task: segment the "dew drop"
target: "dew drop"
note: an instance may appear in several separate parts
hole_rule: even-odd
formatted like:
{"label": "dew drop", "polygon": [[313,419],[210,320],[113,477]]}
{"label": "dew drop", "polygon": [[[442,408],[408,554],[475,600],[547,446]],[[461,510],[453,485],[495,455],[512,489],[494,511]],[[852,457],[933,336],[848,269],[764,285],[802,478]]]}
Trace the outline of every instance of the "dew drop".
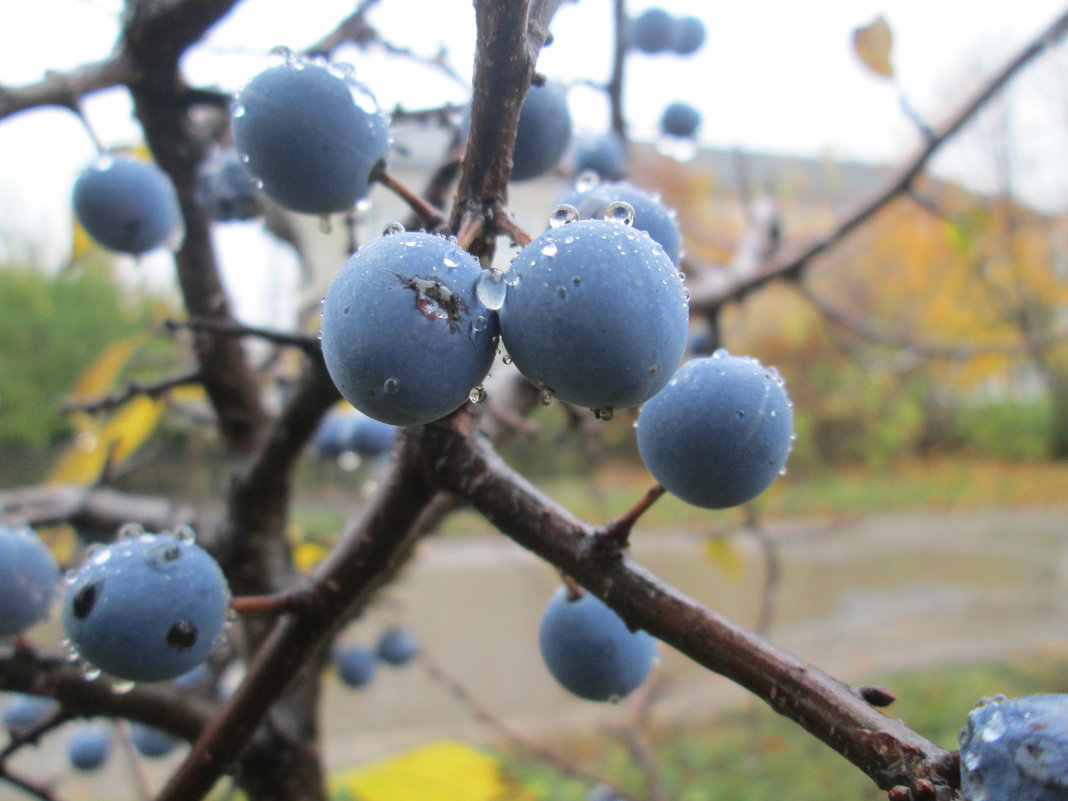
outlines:
{"label": "dew drop", "polygon": [[82,675],[84,680],[90,682],[97,680],[102,675],[102,671],[96,667],[87,664],[83,666]]}
{"label": "dew drop", "polygon": [[398,378],[390,376],[383,382],[383,391],[388,394],[396,394],[400,388],[400,382]]}
{"label": "dew drop", "polygon": [[565,299],[567,295],[567,289],[563,286],[559,286],[555,289],[557,296],[561,299]]}
{"label": "dew drop", "polygon": [[319,229],[322,234],[329,234],[332,230],[332,226],[330,216],[326,212],[319,215]]}
{"label": "dew drop", "polygon": [[129,522],[121,525],[118,529],[116,535],[116,539],[128,539],[138,537],[145,533],[145,529],[141,524],[133,522]]}
{"label": "dew drop", "polygon": [[485,330],[488,323],[487,318],[483,315],[478,315],[471,321],[471,329],[473,333],[478,333]]}
{"label": "dew drop", "polygon": [[445,267],[450,268],[454,268],[460,265],[459,263],[447,256],[443,258],[443,263]]}
{"label": "dew drop", "polygon": [[729,352],[723,348],[718,348],[712,353],[712,358],[721,359],[729,356]]}
{"label": "dew drop", "polygon": [[579,218],[579,212],[574,206],[567,204],[562,204],[554,209],[551,214],[549,220],[550,227],[557,228],[570,223],[576,222]]}
{"label": "dew drop", "polygon": [[619,222],[625,225],[629,226],[633,225],[635,218],[635,211],[632,205],[624,201],[617,201],[608,205],[604,212],[603,216],[605,220]]}
{"label": "dew drop", "polygon": [[275,46],[268,52],[268,62],[270,66],[281,66],[293,62],[295,58],[293,51],[289,48],[285,46]]}
{"label": "dew drop", "polygon": [[554,392],[551,388],[545,387],[539,390],[539,400],[542,406],[548,406],[552,404],[554,397]]}
{"label": "dew drop", "polygon": [[508,354],[504,354],[502,358],[502,362],[507,365],[513,364],[512,363],[512,357]]}
{"label": "dew drop", "polygon": [[541,248],[540,253],[545,256],[551,258],[555,256],[558,252],[558,248],[556,244],[552,242],[549,242]]}
{"label": "dew drop", "polygon": [[387,236],[405,232],[405,228],[403,224],[398,221],[394,221],[389,223],[383,228],[382,235]]}
{"label": "dew drop", "polygon": [[236,119],[239,119],[245,116],[246,112],[246,109],[243,104],[238,103],[234,102],[231,107],[231,116]]}
{"label": "dew drop", "polygon": [[479,302],[486,308],[490,310],[499,310],[504,305],[507,289],[506,274],[495,268],[491,268],[482,272],[476,284],[476,296]]}
{"label": "dew drop", "polygon": [[353,451],[349,450],[344,450],[337,457],[337,464],[340,469],[345,472],[353,472],[361,465],[361,459],[359,455]]}
{"label": "dew drop", "polygon": [[483,402],[485,399],[487,394],[485,389],[481,384],[472,388],[469,392],[469,400],[473,403],[477,404]]}
{"label": "dew drop", "polygon": [[597,419],[607,422],[612,420],[614,416],[614,409],[611,407],[603,407],[601,408],[595,408],[591,410]]}
{"label": "dew drop", "polygon": [[594,170],[584,170],[577,176],[574,187],[577,192],[585,192],[591,190],[600,183],[600,175]]}
{"label": "dew drop", "polygon": [[509,287],[514,287],[520,282],[520,276],[518,272],[509,269],[504,275],[504,283]]}
{"label": "dew drop", "polygon": [[182,525],[175,528],[171,535],[181,543],[192,544],[196,542],[196,533],[192,526],[186,525]]}
{"label": "dew drop", "polygon": [[136,685],[134,681],[126,679],[121,679],[112,677],[110,684],[110,688],[113,693],[121,695],[127,694],[133,690]]}

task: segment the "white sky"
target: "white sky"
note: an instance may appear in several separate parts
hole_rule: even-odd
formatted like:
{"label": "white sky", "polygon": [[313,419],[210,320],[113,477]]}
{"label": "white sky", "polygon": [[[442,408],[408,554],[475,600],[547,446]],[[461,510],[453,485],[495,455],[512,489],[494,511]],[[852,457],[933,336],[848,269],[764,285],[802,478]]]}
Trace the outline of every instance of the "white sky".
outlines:
{"label": "white sky", "polygon": [[[850,48],[851,29],[884,13],[895,33],[894,61],[900,85],[918,110],[933,120],[1064,8],[1059,0],[1016,0],[1010,4],[965,0],[775,0],[663,0],[658,4],[675,13],[704,17],[709,34],[703,50],[691,57],[633,55],[628,63],[626,109],[635,137],[653,138],[661,109],[673,99],[687,99],[703,113],[700,141],[715,146],[898,162],[915,146],[917,133],[899,109],[895,88],[862,68]],[[0,233],[24,235],[50,260],[61,259],[68,245],[70,186],[93,152],[88,136],[68,111],[47,110],[21,114],[0,124]],[[0,17],[0,85],[38,80],[46,69],[64,69],[107,56],[116,37],[120,0],[40,0],[30,3],[7,3]],[[185,62],[190,81],[231,91],[264,66],[267,50],[281,43],[297,50],[320,37],[355,6],[355,0],[245,0]],[[1062,142],[1068,129],[1068,83],[1046,66],[1024,91],[1018,132],[1022,160],[1036,167],[1023,187],[1043,202],[1064,203],[1068,160],[1058,156],[1060,170],[1051,170],[1047,153],[1068,153]],[[471,0],[382,0],[370,17],[386,39],[429,55],[445,46],[457,71],[466,76],[471,70],[475,23]],[[544,51],[538,66],[552,79],[605,81],[610,64],[611,0],[583,0],[563,5],[554,24],[555,43]],[[467,100],[463,86],[399,60],[352,53],[360,77],[370,84],[384,104],[417,108]],[[128,144],[138,136],[122,90],[95,95],[84,104],[91,125],[106,145]],[[598,92],[576,88],[571,98],[578,128],[593,132],[606,125],[607,108]],[[974,152],[962,145],[938,161],[945,172],[976,177]],[[634,15],[654,3],[632,0],[627,7]],[[1063,58],[1059,75],[1068,75]]]}

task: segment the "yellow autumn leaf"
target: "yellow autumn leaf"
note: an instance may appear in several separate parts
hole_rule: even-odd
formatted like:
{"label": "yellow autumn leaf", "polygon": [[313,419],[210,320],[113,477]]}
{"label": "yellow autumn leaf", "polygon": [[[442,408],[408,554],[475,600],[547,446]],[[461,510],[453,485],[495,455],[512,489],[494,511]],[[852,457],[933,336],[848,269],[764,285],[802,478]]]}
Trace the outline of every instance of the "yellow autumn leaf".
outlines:
{"label": "yellow autumn leaf", "polygon": [[733,539],[721,537],[707,537],[703,543],[703,554],[707,560],[717,567],[730,578],[735,579],[740,578],[744,570],[744,559]]}
{"label": "yellow autumn leaf", "polygon": [[887,78],[893,78],[894,70],[891,57],[893,41],[893,31],[884,16],[880,14],[871,23],[854,29],[852,35],[853,48],[857,56],[866,67],[879,76]]}
{"label": "yellow autumn leaf", "polygon": [[82,486],[98,481],[107,464],[118,465],[135,450],[154,432],[165,409],[165,402],[144,396],[137,396],[128,401],[104,422],[79,432],[47,479],[49,483],[64,483]]}
{"label": "yellow autumn leaf", "polygon": [[309,572],[328,554],[328,549],[318,543],[303,541],[297,544],[294,549],[294,561],[298,570],[302,572]]}
{"label": "yellow autumn leaf", "polygon": [[347,797],[361,801],[474,801],[534,801],[533,793],[509,781],[500,761],[482,751],[457,741],[443,740],[403,752],[391,757],[334,774],[328,781],[331,797]]}
{"label": "yellow autumn leaf", "polygon": [[[101,397],[113,388],[121,372],[138,346],[143,342],[143,336],[137,335],[119,341],[109,346],[81,375],[71,391],[71,401],[76,402],[85,402]],[[95,425],[92,416],[85,412],[76,412],[71,415],[71,422],[77,431],[88,430]]]}

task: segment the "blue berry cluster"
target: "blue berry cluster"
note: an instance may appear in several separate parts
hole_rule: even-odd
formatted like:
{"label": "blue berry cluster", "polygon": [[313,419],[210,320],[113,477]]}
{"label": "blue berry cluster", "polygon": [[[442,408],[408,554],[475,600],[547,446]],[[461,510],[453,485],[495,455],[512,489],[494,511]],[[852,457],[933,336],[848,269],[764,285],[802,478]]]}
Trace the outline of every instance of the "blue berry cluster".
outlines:
{"label": "blue berry cluster", "polygon": [[419,641],[409,629],[401,627],[391,627],[383,631],[374,647],[368,647],[360,645],[349,645],[338,649],[334,654],[333,663],[338,676],[345,685],[354,688],[361,688],[371,683],[375,676],[379,663],[394,667],[404,667],[417,657],[420,651]]}

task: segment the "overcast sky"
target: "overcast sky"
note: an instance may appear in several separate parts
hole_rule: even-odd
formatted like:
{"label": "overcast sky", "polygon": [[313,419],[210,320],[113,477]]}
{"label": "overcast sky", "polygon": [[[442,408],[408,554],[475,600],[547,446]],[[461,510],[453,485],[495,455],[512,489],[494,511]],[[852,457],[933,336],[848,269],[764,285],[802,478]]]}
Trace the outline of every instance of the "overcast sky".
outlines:
{"label": "overcast sky", "polygon": [[[687,99],[703,112],[700,140],[708,145],[891,162],[901,160],[916,143],[916,130],[901,113],[894,84],[865,71],[851,49],[851,30],[882,13],[894,29],[897,83],[920,111],[934,121],[1063,8],[1058,0],[1016,0],[1010,4],[966,0],[837,0],[725,2],[718,0],[664,0],[659,4],[675,13],[701,16],[707,22],[708,38],[700,53],[688,58],[634,55],[628,63],[627,112],[635,137],[653,139],[660,110],[672,99]],[[56,230],[65,230],[71,182],[93,153],[89,138],[68,112],[53,110],[22,114],[0,124],[0,149],[5,165],[0,177],[0,229],[26,231],[33,240],[48,239],[46,253],[53,259],[68,247]],[[298,49],[317,39],[354,7],[354,0],[245,0],[184,63],[190,81],[231,91],[266,65],[266,51],[278,44]],[[119,0],[40,0],[32,3],[8,3],[0,19],[0,83],[15,84],[37,80],[46,69],[63,69],[106,56],[116,38]],[[465,77],[471,70],[474,27],[471,0],[381,0],[371,18],[385,38],[429,55],[444,46],[455,69]],[[553,79],[604,81],[610,65],[611,0],[583,0],[563,5],[554,24],[555,42],[544,51],[538,66]],[[386,106],[422,107],[467,99],[465,87],[440,75],[393,58],[347,53]],[[1063,150],[1066,90],[1046,76],[1023,108],[1024,129],[1037,142],[1022,148],[1041,164],[1034,180],[1054,178],[1042,149]],[[84,107],[91,124],[106,145],[130,144],[138,135],[123,91],[110,91],[89,98]],[[606,124],[606,107],[598,91],[578,88],[571,95],[578,128],[595,132]],[[939,162],[963,175],[977,174],[966,149]],[[634,15],[653,3],[634,0],[627,6]],[[1056,172],[1057,199],[1064,179]],[[1040,92],[1061,93],[1049,102]]]}

